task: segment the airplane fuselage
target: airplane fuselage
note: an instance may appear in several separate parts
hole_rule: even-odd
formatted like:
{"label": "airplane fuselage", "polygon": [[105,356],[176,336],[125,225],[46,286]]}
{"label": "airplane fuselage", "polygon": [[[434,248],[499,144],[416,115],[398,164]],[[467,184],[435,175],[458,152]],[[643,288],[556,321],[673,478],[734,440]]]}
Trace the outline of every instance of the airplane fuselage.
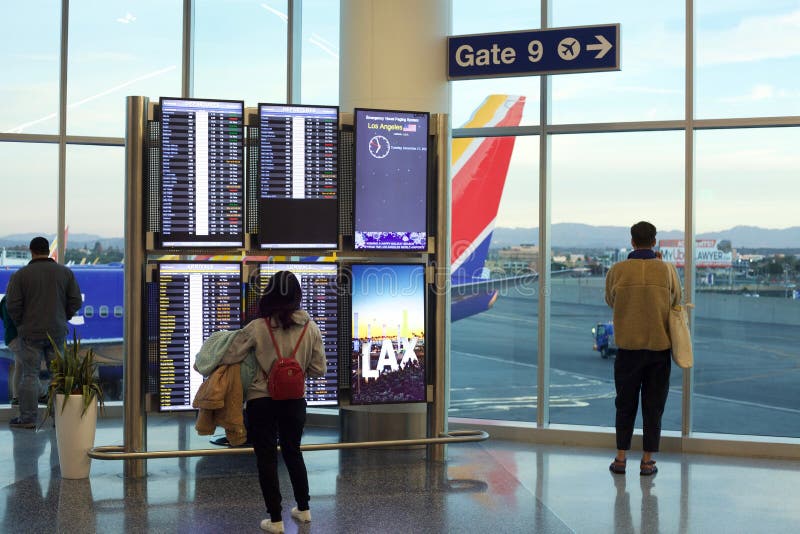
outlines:
{"label": "airplane fuselage", "polygon": [[[123,324],[124,270],[121,266],[71,266],[82,294],[83,304],[76,314],[69,322],[70,334],[75,331],[82,343],[90,344],[121,343],[123,336]],[[5,294],[9,279],[18,268],[0,269],[0,295]],[[0,334],[3,330],[0,323]],[[0,335],[0,344],[2,343],[2,336]]]}

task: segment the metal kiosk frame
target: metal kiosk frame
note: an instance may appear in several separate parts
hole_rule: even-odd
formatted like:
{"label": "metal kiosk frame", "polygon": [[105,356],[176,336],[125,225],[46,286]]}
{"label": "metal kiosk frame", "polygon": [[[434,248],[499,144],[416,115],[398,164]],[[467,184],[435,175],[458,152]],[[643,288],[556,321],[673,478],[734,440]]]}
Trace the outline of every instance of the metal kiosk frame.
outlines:
{"label": "metal kiosk frame", "polygon": [[[153,250],[152,237],[145,229],[146,199],[144,194],[148,173],[146,153],[148,141],[153,141],[147,122],[153,121],[155,107],[146,96],[129,96],[126,100],[125,243],[124,356],[123,446],[96,446],[88,452],[90,458],[106,460],[125,460],[124,477],[136,478],[146,477],[146,459],[251,454],[252,448],[235,448],[151,451],[145,450],[147,422],[146,353],[143,334],[145,321],[145,268],[149,254],[172,252]],[[435,300],[428,311],[433,314],[428,327],[433,327],[435,361],[431,362],[432,376],[428,381],[425,420],[425,437],[411,436],[400,439],[378,439],[302,445],[303,451],[388,447],[427,446],[427,458],[437,461],[444,461],[446,444],[488,440],[489,434],[480,430],[448,431],[447,412],[449,401],[449,319],[450,308],[449,237],[450,197],[448,173],[448,118],[446,114],[431,114],[431,133],[435,155],[435,169],[433,173],[436,204],[431,207],[435,215],[431,227],[435,233],[430,237],[428,251],[420,256],[426,263],[426,282],[434,288]],[[337,251],[337,259],[361,261],[387,259],[386,256]],[[364,414],[342,412],[340,407],[340,418],[351,418],[341,424],[343,433],[351,433]],[[352,120],[352,115],[342,114],[343,121]],[[249,242],[246,235],[245,252]]]}

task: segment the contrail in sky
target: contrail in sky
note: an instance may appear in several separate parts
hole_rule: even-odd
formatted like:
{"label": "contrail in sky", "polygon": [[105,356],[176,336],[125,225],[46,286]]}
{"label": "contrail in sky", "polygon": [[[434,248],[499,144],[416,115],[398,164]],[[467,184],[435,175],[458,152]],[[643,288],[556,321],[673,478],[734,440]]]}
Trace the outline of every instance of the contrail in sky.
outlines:
{"label": "contrail in sky", "polygon": [[[339,55],[333,46],[318,34],[314,33],[309,39],[310,43],[320,48],[321,50],[335,59],[339,60]],[[288,23],[288,15],[264,3],[260,3],[261,7],[277,16],[283,21]]]}
{"label": "contrail in sky", "polygon": [[[101,92],[78,101],[68,104],[67,108],[72,109],[76,108],[84,104],[118,91],[126,87],[141,81],[161,75],[176,69],[176,64],[171,66],[151,72],[124,82]],[[24,129],[28,128],[33,125],[53,119],[57,117],[57,113],[53,113],[44,117],[28,122],[22,124],[8,131],[11,133],[22,133]]]}

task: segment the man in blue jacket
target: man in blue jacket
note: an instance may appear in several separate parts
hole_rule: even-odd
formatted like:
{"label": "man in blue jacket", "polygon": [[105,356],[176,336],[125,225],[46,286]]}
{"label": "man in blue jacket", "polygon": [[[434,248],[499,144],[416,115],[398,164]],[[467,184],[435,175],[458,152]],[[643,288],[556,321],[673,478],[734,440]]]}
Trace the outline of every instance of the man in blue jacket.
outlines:
{"label": "man in blue jacket", "polygon": [[8,314],[17,328],[19,340],[16,349],[17,359],[22,368],[22,376],[17,393],[19,401],[19,415],[10,421],[11,428],[35,428],[37,423],[39,389],[38,378],[42,360],[48,361],[53,349],[50,338],[59,346],[63,346],[68,331],[67,322],[79,309],[82,304],[80,289],[71,270],[49,258],[49,241],[43,237],[35,237],[30,243],[31,261],[11,276],[6,293]]}

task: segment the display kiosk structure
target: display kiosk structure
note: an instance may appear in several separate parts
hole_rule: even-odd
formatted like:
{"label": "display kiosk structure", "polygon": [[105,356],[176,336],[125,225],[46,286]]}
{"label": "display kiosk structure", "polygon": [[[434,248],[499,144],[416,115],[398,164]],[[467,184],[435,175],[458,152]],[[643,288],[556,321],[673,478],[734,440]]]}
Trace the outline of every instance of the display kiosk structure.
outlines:
{"label": "display kiosk structure", "polygon": [[[297,239],[297,250],[268,238],[262,228],[269,202],[260,202],[265,185],[274,186],[261,172],[269,162],[261,153],[264,132],[274,134],[275,116],[285,112],[281,106],[245,108],[241,117],[237,100],[166,99],[150,102],[147,97],[127,98],[125,236],[126,249],[124,450],[132,459],[126,459],[126,476],[144,476],[147,413],[160,407],[158,369],[162,367],[153,333],[160,296],[151,272],[168,260],[190,265],[238,262],[246,273],[253,264],[335,263],[339,273],[337,313],[338,353],[338,415],[343,446],[402,440],[441,438],[447,431],[449,275],[447,115],[397,111],[356,110],[356,117],[382,118],[388,146],[354,146],[363,139],[351,113],[339,114],[336,181],[338,216],[336,244],[324,240],[324,250],[308,250],[309,240]],[[381,194],[370,181],[392,157],[392,145],[398,157],[416,156],[414,165],[426,175],[405,176],[422,189],[411,194],[422,197],[422,205],[406,206],[397,195]],[[385,242],[381,226],[372,224],[356,204],[357,199],[384,205],[366,207],[372,215],[388,209],[388,221],[404,210],[416,213],[414,229],[388,228],[391,247],[368,245]],[[404,277],[414,283],[403,289],[414,293],[408,303],[388,285],[370,282],[369,277],[380,271],[395,273],[395,282]],[[306,117],[320,122],[317,110],[302,110],[281,122],[302,129]],[[402,305],[388,318],[370,317],[370,305],[387,306]],[[170,143],[164,144],[164,104],[169,104]],[[439,440],[428,450],[433,459],[444,459],[444,447]],[[242,276],[241,325],[246,319],[246,276]],[[164,221],[169,220],[173,237],[179,222],[178,238],[164,239]],[[206,215],[199,225],[184,213],[189,209]],[[226,239],[207,239],[215,231],[234,236],[229,247]],[[258,127],[263,115],[273,121],[271,129]],[[190,238],[195,226],[205,232],[201,239]],[[227,227],[226,213],[232,214],[236,228]],[[305,172],[301,161],[291,172]],[[236,233],[243,227],[242,247]],[[169,163],[170,176],[165,176],[165,161]],[[295,176],[293,184],[301,185],[301,176]],[[397,397],[388,392],[394,388],[401,392]],[[272,156],[278,144],[269,143]],[[203,284],[189,286],[203,292]],[[358,163],[359,154],[370,159]],[[418,229],[420,212],[425,221]]]}

